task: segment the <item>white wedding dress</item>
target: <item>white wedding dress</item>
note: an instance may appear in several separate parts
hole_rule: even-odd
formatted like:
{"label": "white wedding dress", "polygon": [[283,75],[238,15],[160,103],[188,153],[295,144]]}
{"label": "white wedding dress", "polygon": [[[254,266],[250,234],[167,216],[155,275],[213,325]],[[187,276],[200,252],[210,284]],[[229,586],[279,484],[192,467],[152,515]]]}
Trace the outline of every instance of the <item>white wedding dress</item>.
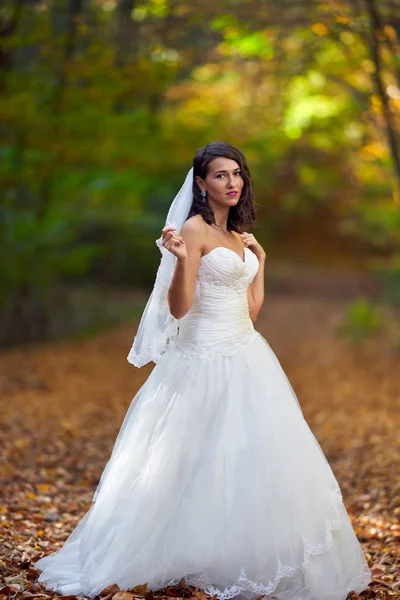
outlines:
{"label": "white wedding dress", "polygon": [[35,566],[42,570],[39,581],[60,594],[95,596],[108,584],[117,583],[122,590],[146,583],[153,590],[177,583],[182,578],[221,600],[262,596],[284,600],[344,600],[350,591],[362,592],[371,580],[371,573],[342,500],[340,488],[317,441],[306,422],[291,385],[266,340],[254,328],[248,312],[247,289],[258,269],[258,259],[250,249],[244,249],[244,260],[230,248],[217,247],[201,258],[191,310],[179,321],[179,335],[137,393],[128,410],[94,496],[94,502],[60,550],[38,560]]}

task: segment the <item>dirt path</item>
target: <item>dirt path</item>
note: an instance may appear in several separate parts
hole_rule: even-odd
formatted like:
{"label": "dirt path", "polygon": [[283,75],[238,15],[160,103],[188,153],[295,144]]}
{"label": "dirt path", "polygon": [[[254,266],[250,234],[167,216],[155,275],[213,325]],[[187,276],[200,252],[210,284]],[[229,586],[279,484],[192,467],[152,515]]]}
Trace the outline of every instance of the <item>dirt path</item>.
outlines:
{"label": "dirt path", "polygon": [[[88,507],[95,487],[130,401],[152,368],[134,369],[126,360],[135,329],[133,324],[92,339],[65,342],[15,350],[0,357],[0,384],[2,439],[1,461],[2,495],[0,510],[0,545],[2,549],[0,572],[7,586],[0,589],[0,600],[10,596],[29,598],[41,589],[33,583],[37,575],[30,562],[59,547]],[[341,318],[345,293],[333,298],[330,293],[309,296],[284,286],[270,286],[262,314],[256,324],[277,355],[297,394],[306,419],[320,443],[340,484],[345,504],[374,573],[375,580],[363,598],[400,598],[400,448],[399,444],[400,406],[400,357],[382,337],[355,347],[334,335]]]}

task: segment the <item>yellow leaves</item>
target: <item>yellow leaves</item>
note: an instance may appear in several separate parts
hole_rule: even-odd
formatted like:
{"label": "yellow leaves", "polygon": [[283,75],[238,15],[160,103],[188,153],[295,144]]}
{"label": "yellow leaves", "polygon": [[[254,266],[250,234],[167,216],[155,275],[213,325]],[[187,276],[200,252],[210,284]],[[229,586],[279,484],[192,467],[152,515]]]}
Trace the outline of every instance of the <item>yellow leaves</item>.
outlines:
{"label": "yellow leaves", "polygon": [[50,488],[49,484],[45,483],[40,483],[36,486],[38,491],[42,493],[48,493]]}
{"label": "yellow leaves", "polygon": [[208,600],[208,596],[203,591],[196,589],[193,593],[193,597],[197,599],[198,600]]}
{"label": "yellow leaves", "polygon": [[370,59],[364,59],[361,64],[362,68],[368,73],[370,74],[375,72],[376,68],[374,62]]}
{"label": "yellow leaves", "polygon": [[118,592],[112,596],[112,600],[133,600],[134,596],[130,593],[126,591],[122,591]]}
{"label": "yellow leaves", "polygon": [[381,98],[378,95],[374,94],[370,98],[372,110],[377,113],[381,115],[383,114],[384,110],[383,111],[383,106]]}
{"label": "yellow leaves", "polygon": [[384,158],[387,154],[387,149],[384,145],[377,141],[376,142],[372,142],[362,147],[360,151],[360,154],[364,160],[372,161],[370,160],[380,159]]}
{"label": "yellow leaves", "polygon": [[142,595],[146,595],[148,591],[148,587],[147,583],[145,584],[136,586],[130,590],[133,594],[134,593]]}
{"label": "yellow leaves", "polygon": [[350,22],[350,17],[347,15],[344,14],[336,16],[336,22],[343,25],[348,25]]}
{"label": "yellow leaves", "polygon": [[200,82],[210,83],[213,78],[217,77],[220,73],[220,66],[216,64],[209,63],[200,66],[194,69],[192,73],[193,79]]}
{"label": "yellow leaves", "polygon": [[[396,453],[399,376],[397,355],[392,357],[386,350],[382,340],[364,354],[352,351],[347,345],[334,337],[332,331],[343,303],[332,295],[327,303],[308,297],[299,297],[290,292],[269,297],[268,316],[272,336],[281,341],[281,348],[295,383],[300,384],[308,415],[314,423],[344,491],[345,501],[352,505],[352,517],[369,561],[376,574],[370,597],[381,597],[374,593],[392,584],[396,569],[400,529],[399,523],[400,489],[392,474],[397,470]],[[19,412],[24,423],[24,435],[32,441],[32,461],[21,467],[18,479],[13,481],[11,472],[8,476],[13,491],[0,507],[0,514],[5,517],[9,505],[14,521],[7,517],[0,532],[12,542],[14,558],[26,561],[59,548],[63,539],[56,534],[67,534],[83,515],[92,498],[92,493],[127,401],[126,390],[132,388],[132,372],[121,361],[120,347],[130,335],[130,325],[97,338],[32,349],[31,359],[37,366],[39,377],[46,377],[52,393],[44,395],[39,388],[29,391],[29,404],[24,393],[5,399],[3,410],[7,413]],[[116,584],[102,590],[101,597],[111,600],[146,600],[147,586],[143,584],[123,593]],[[209,600],[203,591],[170,588],[153,599],[179,598]],[[44,526],[46,512],[53,501],[63,518],[62,529],[49,519]],[[7,561],[12,548],[6,548],[4,575],[14,575],[17,563]],[[20,370],[20,358],[2,356],[3,371],[10,371],[13,361]],[[300,170],[303,180],[313,182],[316,167]],[[60,425],[66,418],[76,434],[72,444],[67,429]],[[5,430],[6,437],[19,439],[18,428]],[[362,150],[375,155],[383,150],[370,144]],[[136,388],[144,381],[145,373],[134,373]],[[31,590],[39,592],[32,568]],[[34,486],[38,494],[26,492],[27,484]],[[328,274],[325,267],[321,281],[324,285]],[[16,509],[23,515],[23,519],[15,520]],[[39,494],[51,493],[51,502]],[[19,544],[21,536],[26,540],[24,549]],[[25,576],[29,569],[18,567]],[[318,279],[311,282],[319,286]]]}
{"label": "yellow leaves", "polygon": [[312,31],[318,35],[321,36],[326,36],[329,34],[329,30],[327,26],[325,24],[321,23],[314,23],[311,27]]}
{"label": "yellow leaves", "polygon": [[358,41],[357,40],[356,36],[352,33],[348,31],[345,31],[340,33],[340,38],[346,45],[350,46],[356,43]]}
{"label": "yellow leaves", "polygon": [[25,448],[29,445],[29,440],[25,438],[18,438],[20,439],[16,439],[14,443],[15,446],[20,449]]}
{"label": "yellow leaves", "polygon": [[169,11],[168,4],[165,0],[151,0],[150,2],[146,2],[140,3],[133,9],[132,13],[132,17],[134,20],[139,22],[144,20],[149,17],[163,18],[167,16]]}
{"label": "yellow leaves", "polygon": [[114,10],[117,4],[117,1],[115,0],[97,0],[98,4],[101,6],[104,11],[110,11]]}
{"label": "yellow leaves", "polygon": [[90,487],[92,482],[87,479],[84,478],[80,480],[79,484],[83,487]]}
{"label": "yellow leaves", "polygon": [[397,34],[397,33],[393,26],[389,25],[385,25],[384,28],[384,32],[386,36],[386,38],[393,42],[394,41],[396,41],[398,37]]}
{"label": "yellow leaves", "polygon": [[390,40],[388,41],[395,42],[398,38],[396,30],[390,25],[386,25],[381,29],[377,29],[375,33],[376,37],[381,41]]}
{"label": "yellow leaves", "polygon": [[[179,85],[171,88],[167,97],[172,100],[183,100],[179,106],[173,106],[174,117],[179,119],[183,124],[193,129],[204,130],[205,124],[219,117],[223,114],[240,114],[241,109],[249,103],[248,91],[243,84],[243,79],[234,71],[226,68],[222,70],[220,65],[206,64],[194,70],[194,79],[189,82],[183,82]],[[255,101],[252,96],[251,101]]]}
{"label": "yellow leaves", "polygon": [[69,432],[70,431],[73,429],[73,425],[70,420],[66,419],[63,419],[61,422],[61,427],[62,425],[63,429]]}
{"label": "yellow leaves", "polygon": [[303,41],[299,38],[297,38],[293,36],[289,36],[285,39],[281,40],[280,44],[282,49],[286,52],[300,52],[303,46]]}

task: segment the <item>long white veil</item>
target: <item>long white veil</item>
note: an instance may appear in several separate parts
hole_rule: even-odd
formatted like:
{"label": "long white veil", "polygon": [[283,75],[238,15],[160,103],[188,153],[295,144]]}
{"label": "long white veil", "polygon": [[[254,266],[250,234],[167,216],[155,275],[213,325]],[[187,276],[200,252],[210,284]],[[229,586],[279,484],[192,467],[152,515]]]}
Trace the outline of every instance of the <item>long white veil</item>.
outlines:
{"label": "long white veil", "polygon": [[[157,272],[154,286],[141,318],[137,333],[127,359],[131,363],[138,368],[151,361],[158,362],[170,343],[174,340],[177,334],[177,320],[170,314],[167,298],[167,294],[176,263],[176,257],[161,244],[162,236],[156,242],[161,252],[162,256]],[[188,216],[193,200],[193,166],[187,173],[184,183],[173,200],[168,212],[165,225],[172,225],[179,232]]]}

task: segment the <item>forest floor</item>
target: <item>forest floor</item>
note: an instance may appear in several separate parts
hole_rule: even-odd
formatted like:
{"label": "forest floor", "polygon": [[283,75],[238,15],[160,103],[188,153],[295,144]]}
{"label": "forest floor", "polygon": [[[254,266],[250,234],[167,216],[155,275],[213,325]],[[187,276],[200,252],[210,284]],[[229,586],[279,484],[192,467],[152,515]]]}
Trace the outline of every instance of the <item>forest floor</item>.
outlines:
{"label": "forest floor", "polygon": [[[128,324],[93,337],[17,348],[0,356],[1,437],[0,560],[0,600],[58,596],[35,582],[38,573],[32,565],[38,558],[59,548],[89,507],[93,493],[131,399],[148,376],[151,366],[134,369],[125,359],[135,332],[135,323]],[[387,335],[379,334],[357,345],[337,335],[346,301],[360,293],[375,293],[368,281],[354,280],[352,276],[307,278],[307,273],[298,273],[298,283],[289,277],[270,286],[256,327],[266,338],[277,355],[296,392],[305,417],[321,446],[342,489],[344,503],[373,573],[373,581],[360,598],[400,598],[400,354]],[[194,597],[204,600],[205,594],[182,586],[161,591],[156,596]],[[114,600],[151,599],[153,595],[143,587],[126,594],[119,594]],[[102,594],[108,600],[119,590],[115,586]],[[359,598],[354,592],[349,598]]]}

